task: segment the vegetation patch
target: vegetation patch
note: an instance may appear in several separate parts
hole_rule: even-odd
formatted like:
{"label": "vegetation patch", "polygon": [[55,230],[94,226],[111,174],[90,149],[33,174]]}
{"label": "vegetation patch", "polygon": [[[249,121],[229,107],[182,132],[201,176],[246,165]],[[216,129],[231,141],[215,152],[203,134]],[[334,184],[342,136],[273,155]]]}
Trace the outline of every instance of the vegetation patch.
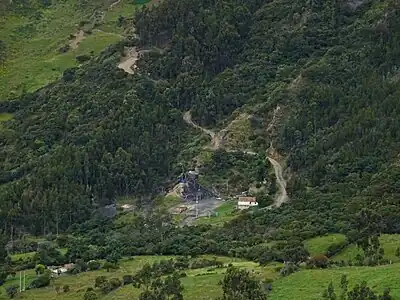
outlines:
{"label": "vegetation patch", "polygon": [[[64,1],[58,1],[52,5],[44,7],[36,6],[27,7],[23,13],[17,10],[12,11],[1,18],[0,23],[0,40],[4,45],[4,55],[0,54],[0,59],[4,56],[4,61],[0,61],[0,99],[18,96],[21,92],[32,91],[59,78],[63,71],[78,64],[74,58],[79,55],[86,54],[96,55],[107,46],[114,43],[122,38],[124,24],[118,24],[118,17],[132,17],[137,5],[123,1],[117,6],[110,10],[99,1],[89,2],[82,7],[78,0]],[[90,23],[90,28],[96,27],[94,17],[96,13],[103,11],[104,19],[101,23],[100,30],[90,29],[81,42],[77,45],[77,49],[64,48],[69,42],[69,37],[79,31],[79,24],[85,24]],[[61,52],[67,51],[63,55],[59,55],[59,49],[65,49]]]}
{"label": "vegetation patch", "polygon": [[220,226],[236,217],[238,213],[235,213],[236,209],[236,202],[232,200],[228,200],[215,209],[213,212],[210,212],[210,215],[206,217],[201,217],[196,220],[196,224],[203,224],[218,225]]}
{"label": "vegetation patch", "polygon": [[[385,258],[393,262],[400,262],[400,251],[396,256],[397,249],[400,248],[400,234],[384,234],[379,237],[380,244],[384,251],[384,258]],[[342,261],[340,260],[349,261],[355,261],[357,256],[363,252],[355,244],[351,244],[342,251],[333,257],[332,259],[336,261]]]}
{"label": "vegetation patch", "polygon": [[345,236],[342,234],[331,234],[324,236],[320,237],[316,237],[305,241],[305,247],[312,256],[320,254],[325,254],[328,250],[331,245],[336,244],[343,243],[345,240]]}
{"label": "vegetation patch", "polygon": [[297,299],[318,300],[322,299],[322,295],[324,288],[328,286],[332,281],[335,286],[340,286],[340,282],[342,275],[347,275],[349,282],[349,287],[353,287],[356,283],[361,284],[364,280],[376,292],[382,293],[386,288],[390,288],[394,299],[400,298],[400,291],[398,283],[400,279],[400,264],[395,264],[391,265],[372,267],[351,267],[317,270],[303,270],[286,277],[276,280],[273,284],[273,288],[269,299],[276,300],[288,300]]}

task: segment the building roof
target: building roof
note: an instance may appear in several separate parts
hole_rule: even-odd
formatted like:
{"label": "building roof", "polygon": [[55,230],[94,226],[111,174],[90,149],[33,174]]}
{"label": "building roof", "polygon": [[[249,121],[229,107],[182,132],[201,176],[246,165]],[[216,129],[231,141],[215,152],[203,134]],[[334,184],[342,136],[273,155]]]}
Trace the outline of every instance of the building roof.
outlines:
{"label": "building roof", "polygon": [[238,198],[238,202],[256,202],[256,198],[254,197],[242,196]]}

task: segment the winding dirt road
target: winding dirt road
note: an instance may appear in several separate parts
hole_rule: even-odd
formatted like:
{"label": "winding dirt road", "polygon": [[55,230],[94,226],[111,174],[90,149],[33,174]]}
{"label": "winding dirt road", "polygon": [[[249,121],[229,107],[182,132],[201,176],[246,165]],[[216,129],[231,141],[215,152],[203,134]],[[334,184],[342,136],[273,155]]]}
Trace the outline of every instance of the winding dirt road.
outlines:
{"label": "winding dirt road", "polygon": [[113,7],[117,5],[122,1],[120,0],[118,0],[116,1],[110,4],[112,5],[109,6],[109,10],[112,10]]}
{"label": "winding dirt road", "polygon": [[[283,177],[283,169],[279,162],[267,154],[271,151],[273,152],[272,142],[270,148],[267,149],[266,154],[267,158],[272,165],[273,166],[278,186],[278,192],[275,199],[273,204],[268,208],[279,207],[284,203],[288,201],[288,198],[286,188],[286,182]],[[183,116],[184,121],[191,126],[202,131],[211,137],[211,141],[212,149],[216,150],[220,148],[223,144],[223,139],[227,131],[226,128],[217,133],[203,127],[193,122],[190,111],[186,111]],[[273,119],[268,126],[267,131],[268,131],[275,125],[276,119],[276,114],[279,112],[280,108],[279,105],[274,111]],[[237,153],[239,152],[250,155],[256,155],[258,154],[252,151],[242,150],[227,150],[227,152],[233,153]]]}
{"label": "winding dirt road", "polygon": [[277,182],[279,189],[279,193],[278,193],[274,202],[273,206],[278,207],[279,207],[288,200],[288,198],[286,188],[286,182],[283,177],[283,169],[281,165],[274,159],[268,156],[268,159],[272,165],[273,166]]}

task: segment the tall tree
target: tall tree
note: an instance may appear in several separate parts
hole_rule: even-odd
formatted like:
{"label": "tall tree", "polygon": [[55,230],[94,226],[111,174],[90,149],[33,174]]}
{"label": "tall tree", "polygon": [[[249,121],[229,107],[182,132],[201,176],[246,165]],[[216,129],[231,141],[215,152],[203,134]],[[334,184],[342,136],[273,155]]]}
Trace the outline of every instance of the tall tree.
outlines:
{"label": "tall tree", "polygon": [[233,267],[229,267],[225,275],[223,280],[221,282],[223,293],[221,300],[263,300],[268,299],[260,284],[259,281],[252,277],[248,271],[240,269]]}

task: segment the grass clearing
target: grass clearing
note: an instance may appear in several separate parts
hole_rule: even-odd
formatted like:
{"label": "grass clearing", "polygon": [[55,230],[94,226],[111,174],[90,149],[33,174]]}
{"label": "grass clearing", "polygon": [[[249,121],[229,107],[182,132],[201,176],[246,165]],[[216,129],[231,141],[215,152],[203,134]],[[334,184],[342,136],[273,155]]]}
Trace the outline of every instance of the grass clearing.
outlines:
{"label": "grass clearing", "polygon": [[225,202],[215,209],[213,214],[210,215],[210,217],[203,217],[199,218],[196,220],[196,224],[204,224],[219,225],[223,225],[224,223],[229,221],[236,217],[237,215],[235,212],[236,203],[232,200]]}
{"label": "grass clearing", "polygon": [[329,234],[329,235],[318,237],[313,238],[305,242],[305,248],[307,249],[311,256],[313,256],[319,254],[325,254],[328,249],[330,245],[342,242],[344,242],[346,237],[342,234]]}
{"label": "grass clearing", "polygon": [[[172,256],[139,256],[132,258],[125,258],[121,260],[119,269],[114,271],[108,272],[104,270],[93,271],[81,273],[77,275],[68,275],[62,276],[54,280],[49,287],[29,290],[22,295],[24,299],[40,300],[45,299],[53,300],[54,299],[79,300],[83,299],[83,295],[88,287],[93,287],[95,278],[103,275],[109,278],[117,277],[121,279],[123,275],[130,274],[134,274],[139,270],[147,263],[153,263],[160,260],[172,258]],[[185,289],[185,299],[211,299],[210,296],[219,295],[220,291],[219,280],[223,278],[226,268],[217,269],[209,268],[204,269],[186,270],[187,277],[182,279]],[[200,256],[207,259],[215,258],[227,264],[230,263],[238,267],[251,269],[255,270],[256,274],[262,278],[268,276],[272,278],[278,274],[275,271],[276,264],[272,264],[268,266],[262,267],[255,263],[235,258],[223,257],[208,255]],[[101,299],[137,299],[140,291],[131,285],[127,285],[107,295],[103,295]],[[55,285],[62,286],[68,284],[70,287],[70,292],[59,294],[55,293]],[[35,278],[35,274],[34,270],[26,270],[27,281],[27,285]],[[4,287],[6,287],[12,284],[19,284],[19,275],[14,278],[9,278]],[[8,299],[5,295],[5,291],[3,286],[0,299]],[[197,298],[199,292],[206,298]],[[212,269],[212,272],[206,270]]]}
{"label": "grass clearing", "polygon": [[11,260],[13,261],[17,261],[21,259],[24,260],[33,258],[33,256],[34,256],[36,252],[34,251],[32,252],[31,252],[15,254],[10,255]]}
{"label": "grass clearing", "polygon": [[13,114],[7,113],[0,113],[0,122],[4,122],[9,120],[13,118]]}
{"label": "grass clearing", "polygon": [[[91,4],[92,8],[81,8],[76,0],[64,1],[59,1],[47,8],[37,9],[29,15],[8,14],[0,19],[0,40],[4,41],[8,50],[7,58],[3,66],[0,66],[0,99],[17,96],[24,92],[33,91],[59,78],[64,70],[78,65],[75,59],[77,55],[93,53],[97,54],[107,46],[120,40],[123,29],[117,26],[117,18],[121,15],[127,17],[132,16],[138,5],[133,4],[123,0],[110,11],[105,7],[101,8],[102,2]],[[65,45],[69,44],[69,36],[78,32],[78,25],[81,21],[90,19],[94,11],[99,9],[104,11],[104,19],[98,30],[94,29],[92,35],[87,35],[76,50],[71,50],[61,55],[58,50]]]}
{"label": "grass clearing", "polygon": [[391,288],[393,299],[400,299],[400,264],[387,265],[375,267],[349,267],[332,269],[310,270],[303,270],[286,277],[276,280],[273,284],[272,293],[268,299],[275,300],[291,300],[295,299],[314,300],[318,300],[322,298],[322,294],[331,281],[334,283],[336,291],[338,291],[341,277],[345,273],[348,277],[350,287],[365,280],[371,288],[377,292],[382,293],[385,288]]}
{"label": "grass clearing", "polygon": [[[380,243],[384,250],[384,258],[391,260],[394,262],[400,262],[400,258],[396,257],[395,253],[397,248],[400,247],[400,234],[384,234],[379,237]],[[352,244],[345,248],[345,249],[331,259],[336,261],[343,260],[355,260],[355,258],[358,254],[362,254],[362,250],[359,249],[356,245]]]}

